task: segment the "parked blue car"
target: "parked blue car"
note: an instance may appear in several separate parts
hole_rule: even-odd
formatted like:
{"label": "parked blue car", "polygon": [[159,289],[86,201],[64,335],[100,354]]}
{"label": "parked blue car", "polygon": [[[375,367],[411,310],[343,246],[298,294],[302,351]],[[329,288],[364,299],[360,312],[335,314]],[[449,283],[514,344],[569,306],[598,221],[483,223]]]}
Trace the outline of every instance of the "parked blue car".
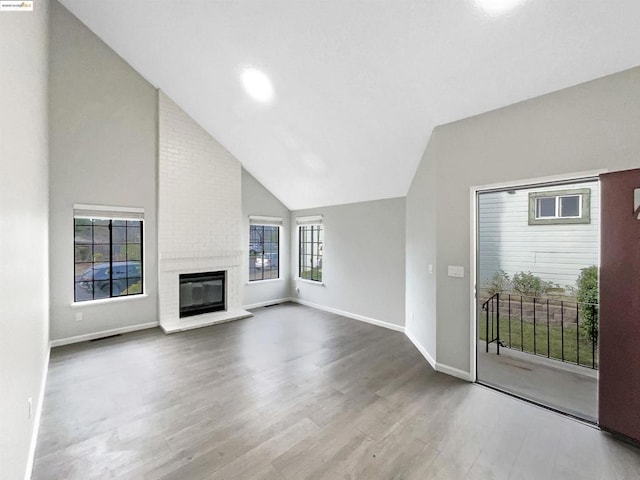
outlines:
{"label": "parked blue car", "polygon": [[141,263],[138,261],[130,261],[126,262],[115,262],[111,265],[108,263],[102,263],[96,264],[84,271],[79,277],[78,281],[79,287],[88,292],[92,292],[95,289],[108,294],[110,279],[113,281],[113,290],[112,295],[118,295],[133,285],[141,281],[142,273]]}

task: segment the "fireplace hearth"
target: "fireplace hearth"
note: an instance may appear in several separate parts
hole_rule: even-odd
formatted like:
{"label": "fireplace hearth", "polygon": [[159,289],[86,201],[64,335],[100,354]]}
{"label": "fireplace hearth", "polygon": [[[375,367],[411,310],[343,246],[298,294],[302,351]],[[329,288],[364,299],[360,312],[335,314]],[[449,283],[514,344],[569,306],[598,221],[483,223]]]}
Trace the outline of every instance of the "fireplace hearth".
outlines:
{"label": "fireplace hearth", "polygon": [[226,271],[210,272],[179,274],[179,303],[180,307],[179,314],[180,318],[188,317],[213,312],[222,311],[226,310]]}

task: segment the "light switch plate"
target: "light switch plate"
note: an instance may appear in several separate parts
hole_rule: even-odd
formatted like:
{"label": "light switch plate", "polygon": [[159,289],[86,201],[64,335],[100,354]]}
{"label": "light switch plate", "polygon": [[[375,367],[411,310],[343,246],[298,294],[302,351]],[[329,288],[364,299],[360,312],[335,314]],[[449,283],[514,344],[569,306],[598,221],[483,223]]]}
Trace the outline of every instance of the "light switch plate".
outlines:
{"label": "light switch plate", "polygon": [[464,276],[464,267],[462,266],[450,266],[452,265],[448,266],[448,276],[453,277],[459,278],[463,278]]}

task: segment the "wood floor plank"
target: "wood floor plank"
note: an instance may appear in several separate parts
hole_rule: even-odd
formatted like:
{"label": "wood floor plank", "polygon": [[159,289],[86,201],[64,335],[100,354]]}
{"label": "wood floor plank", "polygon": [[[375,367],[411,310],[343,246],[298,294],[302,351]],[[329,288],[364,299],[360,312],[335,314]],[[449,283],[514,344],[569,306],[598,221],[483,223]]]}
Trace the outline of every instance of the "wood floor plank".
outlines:
{"label": "wood floor plank", "polygon": [[[255,448],[242,455],[216,472],[208,478],[215,480],[243,478],[258,478],[262,475],[266,465],[270,465],[272,459],[287,451],[293,446],[312,435],[317,433],[321,429],[307,418],[305,418],[287,428],[277,433],[265,441],[261,443]],[[269,476],[274,475],[271,472]]]}
{"label": "wood floor plank", "polygon": [[157,328],[94,342],[53,348],[33,474],[33,480],[198,480],[211,479],[256,480],[382,480],[571,478],[624,480],[640,478],[640,451],[587,426],[488,389],[433,371],[408,339],[400,333],[295,304],[257,309],[253,318],[165,336]]}

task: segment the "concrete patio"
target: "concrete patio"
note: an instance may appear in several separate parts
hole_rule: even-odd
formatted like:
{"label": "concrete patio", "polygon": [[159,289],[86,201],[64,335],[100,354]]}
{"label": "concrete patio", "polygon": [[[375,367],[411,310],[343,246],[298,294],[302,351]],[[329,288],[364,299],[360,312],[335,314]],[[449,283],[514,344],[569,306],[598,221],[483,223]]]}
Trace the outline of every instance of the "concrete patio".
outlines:
{"label": "concrete patio", "polygon": [[485,341],[478,341],[477,370],[478,381],[524,398],[570,414],[590,422],[597,423],[598,413],[597,384],[597,370],[575,365],[506,348],[500,348],[500,355],[496,355],[496,344],[489,345],[489,353],[485,353]]}

